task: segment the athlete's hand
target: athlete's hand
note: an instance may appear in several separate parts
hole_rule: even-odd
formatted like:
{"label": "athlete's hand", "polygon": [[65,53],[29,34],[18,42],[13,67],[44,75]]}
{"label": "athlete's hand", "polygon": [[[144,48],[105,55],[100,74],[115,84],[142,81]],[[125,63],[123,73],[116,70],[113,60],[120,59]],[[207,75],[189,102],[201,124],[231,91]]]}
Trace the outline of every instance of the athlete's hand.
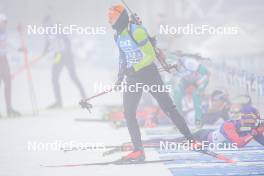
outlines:
{"label": "athlete's hand", "polygon": [[256,129],[252,129],[251,132],[252,137],[253,136],[257,136],[258,135],[258,131]]}
{"label": "athlete's hand", "polygon": [[121,90],[122,86],[121,83],[122,85],[122,80],[118,80],[115,82],[114,89],[116,91],[117,91]]}
{"label": "athlete's hand", "polygon": [[263,135],[264,131],[264,126],[263,126],[256,128],[251,131],[251,135],[254,136]]}
{"label": "athlete's hand", "polygon": [[142,21],[140,17],[135,13],[131,15],[132,22],[136,23],[137,25],[141,25],[142,23]]}
{"label": "athlete's hand", "polygon": [[259,135],[263,135],[264,131],[264,126],[261,126],[256,129],[257,130]]}
{"label": "athlete's hand", "polygon": [[80,104],[81,108],[86,109],[90,112],[92,111],[90,110],[92,107],[92,105],[90,103],[89,104],[87,100],[83,99],[81,101],[80,99],[79,106]]}
{"label": "athlete's hand", "polygon": [[132,67],[125,69],[124,73],[125,75],[130,76],[134,74],[135,72],[133,65]]}
{"label": "athlete's hand", "polygon": [[122,84],[122,80],[118,80],[115,82],[115,86],[118,86]]}

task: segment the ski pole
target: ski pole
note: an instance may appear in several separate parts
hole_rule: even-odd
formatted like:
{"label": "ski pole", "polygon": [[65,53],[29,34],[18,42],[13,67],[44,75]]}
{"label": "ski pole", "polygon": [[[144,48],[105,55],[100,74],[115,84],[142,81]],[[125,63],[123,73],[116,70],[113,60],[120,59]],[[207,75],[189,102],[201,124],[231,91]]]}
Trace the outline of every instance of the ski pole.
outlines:
{"label": "ski pole", "polygon": [[130,8],[128,7],[127,3],[123,0],[120,1],[125,5],[125,6],[131,14],[134,14]]}
{"label": "ski pole", "polygon": [[[148,38],[151,43],[152,44],[156,54],[157,58],[157,59],[164,70],[165,71],[169,73],[170,73],[170,68],[168,67],[172,66],[166,62],[166,57],[162,50],[160,48],[156,47],[156,38],[154,37],[152,37],[147,33]],[[121,1],[129,12],[131,16],[132,20],[132,23],[134,23],[138,25],[142,25],[142,22],[138,15],[132,11],[124,0],[121,0]]]}
{"label": "ski pole", "polygon": [[25,64],[17,69],[11,76],[12,79],[14,79],[24,71],[26,71],[28,67],[31,67],[39,61],[42,57],[42,56],[42,55],[35,58],[28,62],[28,65],[25,65]]}
{"label": "ski pole", "polygon": [[124,0],[121,0],[121,1],[127,9],[129,12],[131,16],[132,20],[132,22],[134,22],[136,24],[141,25],[142,23],[142,22],[138,15],[132,11]]}
{"label": "ski pole", "polygon": [[87,102],[95,98],[111,92],[115,89],[112,88],[108,90],[106,90],[90,97],[83,99],[79,102],[79,104],[82,108],[86,109],[90,112],[91,112],[91,108],[93,107],[91,103]]}
{"label": "ski pole", "polygon": [[95,95],[84,99],[86,101],[88,101],[97,97],[101,96],[110,92],[114,90],[111,88],[112,89],[106,90],[104,91]]}
{"label": "ski pole", "polygon": [[34,116],[38,114],[38,110],[36,96],[33,83],[32,78],[31,70],[29,66],[28,55],[28,50],[26,49],[25,36],[24,32],[21,25],[18,25],[17,28],[19,35],[20,35],[21,45],[23,52],[24,58],[25,68],[27,72],[27,77],[29,89],[30,99],[31,97],[31,103]]}
{"label": "ski pole", "polygon": [[168,72],[168,69],[170,71],[172,69],[176,69],[177,71],[177,64],[172,64],[174,65],[169,65],[166,69],[162,67],[163,68],[158,68],[159,73],[160,72],[164,72],[164,71]]}

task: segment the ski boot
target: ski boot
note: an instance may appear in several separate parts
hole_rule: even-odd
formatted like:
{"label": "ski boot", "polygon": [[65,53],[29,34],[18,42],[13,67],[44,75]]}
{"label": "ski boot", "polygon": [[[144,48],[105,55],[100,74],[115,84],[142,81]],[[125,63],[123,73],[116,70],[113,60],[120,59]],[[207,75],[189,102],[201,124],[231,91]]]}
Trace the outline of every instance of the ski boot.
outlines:
{"label": "ski boot", "polygon": [[7,111],[7,116],[10,117],[17,117],[21,116],[21,113],[13,109],[11,109]]}
{"label": "ski boot", "polygon": [[53,109],[62,108],[62,104],[58,102],[55,103],[47,107],[47,109]]}
{"label": "ski boot", "polygon": [[121,158],[120,162],[125,163],[141,162],[143,162],[145,159],[145,154],[144,150],[134,150],[134,151],[125,156]]}

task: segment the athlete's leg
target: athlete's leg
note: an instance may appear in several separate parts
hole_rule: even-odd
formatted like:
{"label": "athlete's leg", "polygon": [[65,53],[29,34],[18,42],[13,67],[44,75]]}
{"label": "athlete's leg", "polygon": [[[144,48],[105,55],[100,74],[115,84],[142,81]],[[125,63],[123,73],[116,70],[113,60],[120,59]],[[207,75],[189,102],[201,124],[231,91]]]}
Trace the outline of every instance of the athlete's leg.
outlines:
{"label": "athlete's leg", "polygon": [[10,68],[6,57],[2,57],[1,59],[0,57],[1,63],[1,71],[2,79],[4,83],[4,86],[5,100],[7,113],[11,111],[12,110],[11,103],[11,81]]}
{"label": "athlete's leg", "polygon": [[[4,67],[2,62],[2,58],[0,56],[0,88],[2,83],[3,77],[3,67]],[[1,113],[0,112],[0,117],[2,117]]]}
{"label": "athlete's leg", "polygon": [[179,85],[174,91],[173,89],[174,94],[173,92],[173,98],[176,105],[177,110],[181,113],[182,111],[182,100],[184,96],[184,91],[183,86]]}
{"label": "athlete's leg", "polygon": [[[171,119],[176,126],[185,137],[189,140],[193,139],[192,135],[184,119],[176,109],[176,107],[173,102],[168,92],[162,91],[164,92],[153,91],[149,93],[153,94],[152,95],[157,101],[161,108]],[[148,86],[155,85],[156,85],[160,87],[164,86],[163,82],[159,73],[157,70],[156,65],[150,72],[150,73],[152,76],[144,80],[146,84],[150,85]]]}
{"label": "athlete's leg", "polygon": [[[142,90],[141,90],[137,92],[132,92],[126,91],[123,93],[123,97],[124,113],[126,120],[129,133],[135,150],[142,150],[142,144],[140,131],[138,123],[136,117],[136,111],[142,94]],[[133,80],[128,78],[127,81],[129,86],[130,85],[134,84],[137,82]]]}
{"label": "athlete's leg", "polygon": [[170,98],[169,94],[165,92],[161,92],[157,93],[158,92],[152,92],[153,97],[155,98],[164,112],[165,113],[169,116],[174,124],[184,136],[188,139],[192,139],[192,136],[190,131],[184,119],[176,109],[176,107],[173,103],[171,98]]}
{"label": "athlete's leg", "polygon": [[195,90],[192,94],[193,102],[194,102],[195,114],[195,119],[198,124],[201,124],[202,118],[202,98],[201,96],[203,95],[206,88],[208,84],[208,81],[206,81],[206,82],[199,86],[199,88]]}
{"label": "athlete's leg", "polygon": [[69,73],[70,77],[74,83],[77,87],[80,93],[81,97],[81,98],[85,98],[86,96],[85,92],[81,83],[77,75],[75,65],[73,61],[69,60],[65,60],[65,63]]}
{"label": "athlete's leg", "polygon": [[197,123],[201,123],[202,115],[202,102],[200,94],[198,91],[199,90],[197,90],[193,92],[192,95],[194,105],[195,113],[195,119]]}
{"label": "athlete's leg", "polygon": [[195,138],[196,139],[200,141],[208,141],[208,136],[213,130],[202,129],[198,131],[193,134],[193,135]]}
{"label": "athlete's leg", "polygon": [[[2,80],[1,69],[0,72],[0,88],[1,86]],[[1,111],[0,113],[0,119],[2,116]],[[0,57],[0,59],[1,59],[1,58]],[[1,66],[0,65],[0,67],[1,67]]]}
{"label": "athlete's leg", "polygon": [[258,135],[253,138],[260,144],[264,146],[264,136],[262,135]]}
{"label": "athlete's leg", "polygon": [[5,56],[1,58],[0,59],[0,78],[1,76],[4,83],[5,100],[6,104],[6,111],[8,116],[20,116],[21,114],[13,109],[12,104],[12,86],[11,77],[10,68],[6,57]]}
{"label": "athlete's leg", "polygon": [[[59,79],[63,66],[63,62],[58,62],[60,63],[54,63],[52,67],[52,79],[53,89],[55,97],[55,104],[53,105],[60,106],[62,105],[61,91],[60,90]],[[50,106],[51,108],[53,107],[51,106]]]}

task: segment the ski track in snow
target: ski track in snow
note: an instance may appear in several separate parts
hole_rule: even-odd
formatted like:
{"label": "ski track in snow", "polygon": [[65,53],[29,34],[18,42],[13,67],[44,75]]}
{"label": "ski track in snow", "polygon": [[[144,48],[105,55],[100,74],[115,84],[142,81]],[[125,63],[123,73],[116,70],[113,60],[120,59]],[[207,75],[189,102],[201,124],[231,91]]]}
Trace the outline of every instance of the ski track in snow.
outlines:
{"label": "ski track in snow", "polygon": [[[224,163],[209,156],[195,152],[181,151],[166,153],[155,150],[146,149],[147,160],[162,159],[175,159],[175,161],[160,163],[140,165],[124,165],[90,166],[67,168],[44,168],[39,165],[49,165],[72,164],[95,162],[102,162],[114,160],[118,158],[123,154],[116,154],[112,156],[102,157],[102,150],[94,151],[80,151],[66,152],[50,150],[34,151],[28,149],[28,142],[49,142],[60,141],[64,142],[71,141],[80,142],[99,143],[107,145],[117,145],[129,140],[128,132],[126,128],[114,129],[110,124],[97,122],[85,123],[75,121],[76,117],[86,118],[90,116],[96,118],[95,116],[77,108],[41,112],[38,117],[26,117],[9,119],[5,118],[0,119],[0,137],[1,141],[0,150],[0,176],[33,176],[37,175],[42,176],[54,176],[58,175],[69,176],[85,176],[89,175],[98,176],[124,176],[146,175],[157,176],[218,176],[222,175],[237,176],[241,176],[264,175],[264,147],[260,146],[255,143],[250,143],[249,147],[240,149],[237,151],[222,151],[220,152],[238,161],[235,165]],[[151,129],[143,130],[142,131],[143,139],[159,138],[164,135],[158,136],[159,129],[153,129],[154,133],[151,134]],[[171,131],[171,127],[166,128],[162,127],[160,133],[162,134],[162,130]],[[173,134],[169,137],[179,136],[176,132],[172,132]]]}
{"label": "ski track in snow", "polygon": [[[157,151],[161,159],[170,159],[172,158],[176,160],[174,161],[167,162],[163,164],[170,170],[172,175],[175,176],[227,176],[262,176],[264,175],[264,158],[263,160],[264,152],[264,147],[252,141],[248,147],[247,147],[236,150],[226,150],[215,152],[221,153],[227,156],[236,160],[238,162],[235,164],[231,164],[225,163],[209,156],[204,155],[197,152],[181,151]],[[158,138],[164,135],[157,135],[157,132],[153,133],[147,132],[149,138],[153,138],[154,136]]]}

